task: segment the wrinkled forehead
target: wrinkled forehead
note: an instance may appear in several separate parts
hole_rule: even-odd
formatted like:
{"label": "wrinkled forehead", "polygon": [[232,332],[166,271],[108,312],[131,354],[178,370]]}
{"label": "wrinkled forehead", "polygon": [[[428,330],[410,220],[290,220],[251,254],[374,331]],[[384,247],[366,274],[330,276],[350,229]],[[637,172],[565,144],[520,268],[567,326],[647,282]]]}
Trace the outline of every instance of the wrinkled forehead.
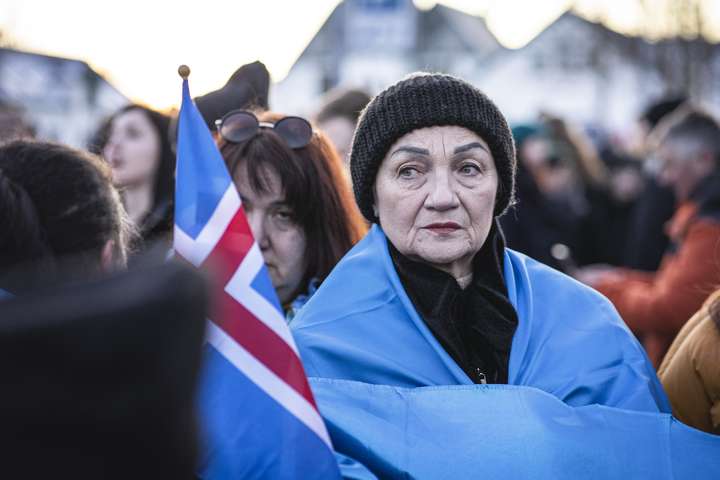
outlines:
{"label": "wrinkled forehead", "polygon": [[411,153],[415,150],[426,150],[430,156],[450,155],[470,146],[480,144],[489,154],[490,150],[486,141],[478,134],[464,127],[458,126],[433,126],[414,130],[398,138],[386,153],[385,159],[400,153]]}

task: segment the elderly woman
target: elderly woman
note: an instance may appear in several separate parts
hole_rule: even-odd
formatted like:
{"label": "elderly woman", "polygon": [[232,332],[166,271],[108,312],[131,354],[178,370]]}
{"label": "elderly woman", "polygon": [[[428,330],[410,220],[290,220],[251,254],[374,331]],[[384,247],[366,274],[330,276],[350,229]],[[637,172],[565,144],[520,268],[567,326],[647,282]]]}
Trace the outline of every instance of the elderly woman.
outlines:
{"label": "elderly woman", "polygon": [[[355,134],[351,157],[351,170],[356,200],[365,218],[374,224],[367,236],[344,257],[291,325],[302,357],[337,448],[341,453],[371,455],[397,451],[380,443],[393,436],[369,432],[340,433],[343,416],[349,412],[339,399],[341,390],[379,392],[385,387],[425,391],[416,387],[433,387],[434,394],[484,383],[530,386],[548,393],[570,406],[603,405],[645,412],[669,411],[669,404],[643,350],[605,298],[568,277],[506,247],[496,220],[513,201],[515,154],[512,135],[500,110],[481,92],[461,79],[439,74],[414,74],[375,96],[362,115]],[[397,411],[406,434],[412,420]],[[367,411],[374,393],[357,412]],[[489,385],[476,387],[477,393],[488,391]],[[442,404],[453,405],[450,392]]]}

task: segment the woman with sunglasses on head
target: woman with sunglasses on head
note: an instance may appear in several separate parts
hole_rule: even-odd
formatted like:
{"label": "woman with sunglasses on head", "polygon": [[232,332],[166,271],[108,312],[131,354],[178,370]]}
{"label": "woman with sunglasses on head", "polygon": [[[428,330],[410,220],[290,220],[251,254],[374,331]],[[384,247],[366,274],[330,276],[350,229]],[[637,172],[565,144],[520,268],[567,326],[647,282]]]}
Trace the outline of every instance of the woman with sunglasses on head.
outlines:
{"label": "woman with sunglasses on head", "polygon": [[365,224],[353,200],[350,189],[344,178],[339,157],[325,136],[312,128],[307,120],[268,112],[259,113],[237,109],[216,122],[219,148],[237,187],[254,236],[263,254],[274,287],[289,321],[314,292],[340,259],[365,233]]}

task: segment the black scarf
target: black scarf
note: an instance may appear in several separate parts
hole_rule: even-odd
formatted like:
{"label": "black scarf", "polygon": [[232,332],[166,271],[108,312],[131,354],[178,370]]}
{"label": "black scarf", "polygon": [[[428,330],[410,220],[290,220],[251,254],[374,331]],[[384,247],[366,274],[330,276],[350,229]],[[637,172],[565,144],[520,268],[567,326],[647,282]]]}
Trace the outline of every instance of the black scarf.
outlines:
{"label": "black scarf", "polygon": [[512,339],[518,323],[516,311],[508,299],[503,274],[504,237],[495,221],[483,246],[473,259],[473,280],[463,291],[451,275],[426,264],[411,260],[403,255],[388,241],[391,257],[404,287],[421,317],[447,352],[475,383],[507,383],[509,357]]}

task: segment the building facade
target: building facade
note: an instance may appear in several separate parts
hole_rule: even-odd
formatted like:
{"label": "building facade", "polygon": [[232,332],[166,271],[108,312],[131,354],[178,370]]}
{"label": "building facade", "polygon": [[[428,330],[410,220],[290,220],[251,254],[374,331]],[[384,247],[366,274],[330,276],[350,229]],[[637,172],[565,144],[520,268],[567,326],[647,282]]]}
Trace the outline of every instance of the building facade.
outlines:
{"label": "building facade", "polygon": [[22,108],[25,116],[34,127],[39,138],[58,141],[80,148],[85,147],[88,141],[104,119],[117,109],[127,104],[129,100],[84,62],[80,61],[31,53],[12,49],[0,48],[0,102]]}
{"label": "building facade", "polygon": [[[417,9],[411,0],[344,0],[335,10],[298,59],[285,79],[275,85],[271,97],[276,110],[310,115],[315,111],[324,92],[334,86],[360,87],[373,94],[412,71],[420,70],[445,72],[466,78],[485,91],[514,123],[532,121],[543,111],[568,118],[576,122],[614,129],[627,128],[648,103],[665,94],[690,93],[695,101],[718,113],[720,106],[720,47],[701,41],[670,40],[652,43],[641,38],[625,36],[569,12],[562,15],[525,46],[514,50],[503,47],[492,34],[482,19],[441,5],[425,11]],[[692,72],[691,81],[687,82],[687,72]]]}

